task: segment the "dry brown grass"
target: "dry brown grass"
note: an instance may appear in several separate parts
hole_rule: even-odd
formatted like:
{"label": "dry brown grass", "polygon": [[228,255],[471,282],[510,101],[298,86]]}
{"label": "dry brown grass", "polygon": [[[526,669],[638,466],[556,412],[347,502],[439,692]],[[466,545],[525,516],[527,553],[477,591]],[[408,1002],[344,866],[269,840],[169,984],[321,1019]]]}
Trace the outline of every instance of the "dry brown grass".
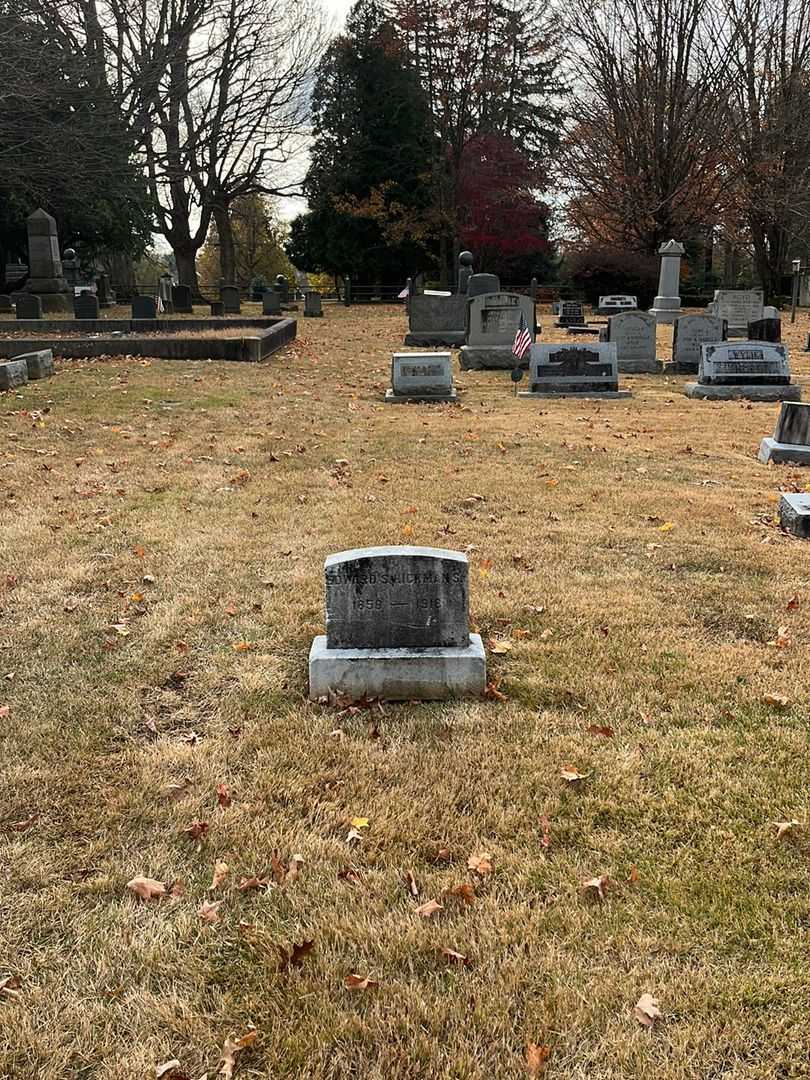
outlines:
{"label": "dry brown grass", "polygon": [[[168,361],[64,363],[56,379],[0,399],[3,444],[0,603],[0,757],[4,795],[0,824],[0,969],[21,979],[19,997],[0,992],[0,1075],[18,1080],[141,1080],[175,1056],[189,1077],[214,1076],[223,1039],[255,1025],[261,1036],[242,1054],[237,1077],[496,1080],[522,1076],[527,1042],[550,1046],[546,1076],[566,1079],[755,1080],[808,1076],[808,844],[801,830],[777,845],[773,821],[808,819],[809,547],[780,534],[774,523],[778,487],[805,487],[808,473],[756,463],[758,440],[772,429],[777,406],[688,402],[679,379],[624,377],[635,393],[629,402],[517,401],[503,373],[462,374],[463,407],[382,406],[390,353],[402,343],[402,310],[328,308],[325,320],[300,320],[298,343],[261,366]],[[346,547],[400,542],[447,546],[471,552],[473,620],[485,637],[510,640],[512,651],[488,659],[505,701],[387,706],[378,723],[306,702],[306,651],[322,624],[322,558]],[[273,850],[305,858],[299,880],[265,893],[239,893],[240,876],[269,876]],[[138,904],[125,887],[136,873],[185,886],[183,899]],[[421,919],[414,908],[467,880],[478,897]],[[648,1032],[631,1015],[642,992],[656,996],[665,1018]],[[583,900],[581,881],[605,873],[616,883],[601,905]],[[315,939],[301,966],[280,972],[278,947]],[[219,925],[202,925],[196,911],[211,896],[223,898]],[[494,871],[481,879],[466,868],[468,855],[489,851]],[[359,846],[345,843],[353,815],[370,819]],[[180,831],[199,819],[211,825],[199,848]],[[222,889],[209,891],[214,864],[223,859],[232,869]],[[354,994],[343,983],[355,971],[380,985]],[[571,787],[559,775],[566,763],[592,775]],[[188,795],[174,803],[162,791],[188,776]],[[218,809],[215,786],[228,783],[234,803]],[[468,955],[468,967],[449,964],[441,947]],[[363,876],[359,886],[338,876],[350,864]],[[415,900],[402,881],[410,869],[420,888]],[[794,369],[806,380],[810,365],[794,351]],[[613,736],[589,734],[589,725],[610,725]],[[551,848],[543,847],[543,816],[550,820]]]}

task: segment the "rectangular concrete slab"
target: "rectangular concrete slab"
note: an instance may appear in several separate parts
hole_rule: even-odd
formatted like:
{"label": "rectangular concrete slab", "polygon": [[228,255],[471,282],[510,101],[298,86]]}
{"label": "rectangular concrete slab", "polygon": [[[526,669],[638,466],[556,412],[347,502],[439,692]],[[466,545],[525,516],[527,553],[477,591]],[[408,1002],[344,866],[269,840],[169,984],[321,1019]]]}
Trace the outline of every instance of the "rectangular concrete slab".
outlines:
{"label": "rectangular concrete slab", "polygon": [[0,363],[0,391],[6,391],[14,389],[28,382],[28,374],[26,362],[23,360],[13,360],[4,363]]}
{"label": "rectangular concrete slab", "polygon": [[451,698],[477,697],[483,694],[486,684],[486,662],[483,644],[480,635],[471,634],[465,647],[432,648],[328,649],[326,635],[314,638],[309,657],[309,697],[315,700],[333,693],[357,699],[371,697],[386,700],[445,700]]}
{"label": "rectangular concrete slab", "polygon": [[782,493],[779,506],[780,524],[783,529],[800,538],[810,538],[810,494],[804,493]]}
{"label": "rectangular concrete slab", "polygon": [[690,382],[685,384],[684,393],[688,398],[715,401],[724,401],[744,399],[756,402],[773,402],[787,400],[801,400],[801,387],[795,384],[779,385],[758,384],[746,385],[705,385],[700,383]]}
{"label": "rectangular concrete slab", "polygon": [[13,358],[17,361],[25,361],[29,381],[53,376],[54,372],[53,350],[47,349],[28,353],[18,354]]}
{"label": "rectangular concrete slab", "polygon": [[767,437],[762,440],[759,452],[759,460],[764,463],[772,462],[776,464],[782,463],[798,465],[810,465],[810,446],[805,445],[782,443],[771,437]]}

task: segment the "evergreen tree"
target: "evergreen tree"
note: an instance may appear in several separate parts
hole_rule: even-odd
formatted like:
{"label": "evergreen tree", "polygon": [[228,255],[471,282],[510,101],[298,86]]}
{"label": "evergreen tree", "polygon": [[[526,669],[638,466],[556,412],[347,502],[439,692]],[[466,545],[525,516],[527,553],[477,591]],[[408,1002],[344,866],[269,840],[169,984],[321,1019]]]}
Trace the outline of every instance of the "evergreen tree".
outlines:
{"label": "evergreen tree", "polygon": [[401,282],[431,247],[435,225],[427,176],[432,155],[432,119],[418,74],[396,34],[385,7],[377,0],[359,0],[349,16],[346,33],[331,44],[319,67],[312,102],[314,140],[311,165],[303,186],[311,209],[293,222],[287,251],[294,264],[306,270],[353,274],[358,279],[379,282]]}

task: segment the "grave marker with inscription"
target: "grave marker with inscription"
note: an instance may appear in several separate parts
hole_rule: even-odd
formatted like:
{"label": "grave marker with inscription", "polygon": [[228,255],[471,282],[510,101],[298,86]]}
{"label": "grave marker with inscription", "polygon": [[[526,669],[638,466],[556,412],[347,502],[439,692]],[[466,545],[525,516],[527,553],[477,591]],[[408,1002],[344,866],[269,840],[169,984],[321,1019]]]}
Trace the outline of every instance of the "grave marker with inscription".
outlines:
{"label": "grave marker with inscription", "polygon": [[562,328],[566,328],[572,326],[580,326],[585,324],[585,319],[582,305],[579,301],[561,300],[558,305],[558,318],[555,326]]}
{"label": "grave marker with inscription", "polygon": [[713,302],[709,306],[710,312],[718,317],[725,319],[727,323],[729,336],[744,336],[747,332],[748,323],[763,319],[764,303],[762,290],[722,290],[715,290]]}
{"label": "grave marker with inscription", "polygon": [[457,393],[453,386],[451,353],[429,353],[397,353],[392,356],[391,388],[386,391],[385,402],[390,403],[415,403],[456,402]]}
{"label": "grave marker with inscription", "polygon": [[532,346],[529,368],[530,390],[518,393],[521,398],[568,396],[607,398],[630,398],[631,392],[618,388],[618,364],[615,343],[600,342],[595,344],[566,343],[560,344],[536,344]]}
{"label": "grave marker with inscription", "polygon": [[310,290],[304,293],[304,317],[323,317],[322,300],[322,295],[319,291]]}
{"label": "grave marker with inscription", "polygon": [[675,319],[672,355],[674,360],[667,368],[667,373],[686,373],[697,374],[699,366],[701,345],[725,341],[727,337],[727,327],[723,319],[712,315],[686,315]]}
{"label": "grave marker with inscription", "polygon": [[600,296],[597,307],[597,313],[604,315],[614,315],[624,311],[632,310],[638,308],[637,297],[626,294],[618,294],[614,295]]}
{"label": "grave marker with inscription", "polygon": [[[460,349],[460,366],[465,370],[511,369],[519,363],[511,351],[522,315],[533,342],[535,338],[535,305],[530,297],[517,294],[496,292],[476,296],[467,300],[467,325],[466,344]],[[527,367],[528,361],[523,361],[520,366]]]}
{"label": "grave marker with inscription", "polygon": [[605,340],[616,345],[619,372],[630,373],[656,373],[662,371],[662,365],[656,356],[656,343],[657,321],[654,315],[641,311],[627,311],[609,317]]}
{"label": "grave marker with inscription", "polygon": [[309,657],[310,697],[316,699],[333,694],[359,698],[439,700],[452,697],[481,695],[486,685],[485,658],[481,637],[468,631],[469,564],[465,554],[442,549],[411,547],[381,547],[352,550],[329,556],[325,561],[326,634],[315,638]]}
{"label": "grave marker with inscription", "polygon": [[735,341],[701,345],[701,357],[697,383],[686,383],[684,391],[687,397],[708,400],[726,400],[743,399],[759,401],[801,400],[801,387],[791,383],[787,346],[765,342]]}

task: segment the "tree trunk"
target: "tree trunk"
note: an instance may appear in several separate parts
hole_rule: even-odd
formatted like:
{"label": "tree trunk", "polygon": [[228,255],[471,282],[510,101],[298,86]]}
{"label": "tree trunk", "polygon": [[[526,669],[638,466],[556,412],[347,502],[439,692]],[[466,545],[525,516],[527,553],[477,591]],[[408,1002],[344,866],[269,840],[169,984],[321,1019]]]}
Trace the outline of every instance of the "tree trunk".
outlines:
{"label": "tree trunk", "polygon": [[192,300],[200,303],[205,302],[205,298],[201,295],[196,266],[196,259],[197,249],[192,246],[180,245],[172,245],[177,267],[179,283],[191,287],[192,295]]}
{"label": "tree trunk", "polygon": [[215,206],[213,212],[219,245],[220,275],[226,285],[241,284],[236,281],[236,263],[235,242],[229,203],[225,203]]}

